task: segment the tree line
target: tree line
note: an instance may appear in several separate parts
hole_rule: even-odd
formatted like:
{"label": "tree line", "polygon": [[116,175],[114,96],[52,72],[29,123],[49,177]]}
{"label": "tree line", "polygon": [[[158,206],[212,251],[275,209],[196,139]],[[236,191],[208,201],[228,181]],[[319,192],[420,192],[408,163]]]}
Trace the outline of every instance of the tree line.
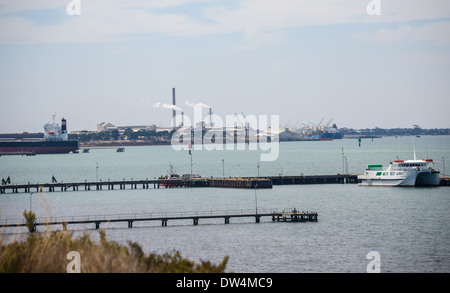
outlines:
{"label": "tree line", "polygon": [[[141,129],[137,131],[134,131],[130,128],[128,128],[121,134],[117,129],[109,131],[91,132],[86,131],[79,134],[69,134],[69,140],[78,140],[79,142],[100,141],[134,140],[147,140],[170,141],[173,134],[176,130],[174,129],[169,132],[168,130],[161,131]],[[341,128],[339,131],[345,135],[355,135],[378,136],[394,136],[417,135],[450,135],[450,128],[445,128],[423,129],[416,125],[414,128],[395,128],[387,129],[376,127],[371,129],[367,128],[365,129]]]}
{"label": "tree line", "polygon": [[450,128],[444,128],[424,129],[416,125],[412,128],[396,128],[386,129],[377,127],[370,129],[369,128],[363,129],[341,128],[340,127],[340,131],[345,135],[362,135],[385,136],[394,136],[417,135],[450,135]]}

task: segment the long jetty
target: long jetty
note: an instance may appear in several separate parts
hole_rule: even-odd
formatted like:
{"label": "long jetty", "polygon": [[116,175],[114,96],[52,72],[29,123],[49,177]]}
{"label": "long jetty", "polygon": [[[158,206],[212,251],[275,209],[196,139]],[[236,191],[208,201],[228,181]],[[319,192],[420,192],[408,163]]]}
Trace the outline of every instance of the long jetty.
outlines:
{"label": "long jetty", "polygon": [[[273,222],[318,222],[318,212],[298,211],[295,209],[291,209],[280,211],[268,209],[262,210],[244,210],[188,212],[152,213],[129,214],[123,215],[107,215],[85,216],[63,217],[41,218],[36,220],[33,224],[31,231],[36,231],[36,226],[44,226],[61,225],[65,232],[68,225],[83,224],[95,224],[95,229],[99,229],[101,224],[123,222],[127,222],[128,228],[132,228],[134,222],[139,222],[160,221],[163,227],[167,226],[167,221],[182,220],[191,220],[194,225],[198,225],[200,220],[213,219],[223,219],[225,224],[229,224],[231,218],[254,218],[256,223],[260,222],[261,217],[271,217]],[[0,227],[26,227],[27,223],[23,220],[1,220]]]}
{"label": "long jetty", "polygon": [[[0,185],[0,194],[11,193],[18,193],[70,191],[111,190],[140,189],[159,188],[203,187],[230,188],[259,189],[269,189],[276,185],[293,185],[316,184],[358,184],[357,174],[338,174],[336,175],[318,175],[296,176],[279,176],[257,177],[241,177],[237,178],[231,177],[218,177],[183,179],[169,179],[119,180],[72,182],[36,183],[18,184],[6,184]],[[440,186],[450,186],[450,177],[441,177]]]}
{"label": "long jetty", "polygon": [[38,183],[16,184],[8,184],[0,185],[0,194],[11,193],[50,192],[62,191],[101,190],[112,190],[162,188],[187,187],[202,187],[235,188],[260,189],[272,188],[275,185],[300,184],[353,184],[357,183],[357,175],[351,174],[338,174],[336,175],[318,175],[296,176],[279,176],[257,177],[242,177],[238,178],[230,177],[213,177],[185,179],[167,179],[119,180],[71,182]]}

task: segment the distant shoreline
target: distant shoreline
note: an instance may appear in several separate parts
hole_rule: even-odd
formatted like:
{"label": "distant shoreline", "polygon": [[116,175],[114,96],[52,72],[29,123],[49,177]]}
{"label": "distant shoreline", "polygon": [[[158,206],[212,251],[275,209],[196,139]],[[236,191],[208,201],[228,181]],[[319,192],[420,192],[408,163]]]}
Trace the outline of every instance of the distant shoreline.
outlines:
{"label": "distant shoreline", "polygon": [[[80,148],[112,148],[130,146],[156,146],[171,145],[171,141],[160,141],[138,140],[118,140],[116,141],[100,141],[80,142]],[[341,139],[356,139],[360,138],[366,139],[388,137],[392,138],[403,137],[409,137],[412,135],[392,135],[382,136],[376,135],[372,136],[368,135],[346,135]],[[304,141],[299,139],[300,140],[279,140],[281,142]],[[436,135],[417,135],[420,136],[438,136]],[[336,140],[341,140],[339,139],[333,139]]]}

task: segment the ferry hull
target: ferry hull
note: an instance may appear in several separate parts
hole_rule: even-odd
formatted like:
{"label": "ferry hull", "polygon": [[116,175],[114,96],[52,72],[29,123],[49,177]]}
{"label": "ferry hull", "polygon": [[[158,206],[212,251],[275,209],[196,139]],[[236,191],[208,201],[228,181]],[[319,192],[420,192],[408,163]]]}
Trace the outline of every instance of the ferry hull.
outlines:
{"label": "ferry hull", "polygon": [[407,186],[405,185],[401,185],[401,184],[403,180],[396,180],[370,179],[358,179],[360,180],[359,185],[362,186]]}
{"label": "ferry hull", "polygon": [[433,172],[429,173],[419,173],[419,174],[416,179],[416,186],[439,186],[441,180],[439,174],[441,173],[437,172]]}
{"label": "ferry hull", "polygon": [[391,178],[386,179],[380,178],[368,178],[364,176],[358,176],[359,185],[364,186],[395,186],[402,187],[425,186],[440,186],[440,181],[439,172],[420,172],[411,174],[404,178],[397,178],[399,179]]}

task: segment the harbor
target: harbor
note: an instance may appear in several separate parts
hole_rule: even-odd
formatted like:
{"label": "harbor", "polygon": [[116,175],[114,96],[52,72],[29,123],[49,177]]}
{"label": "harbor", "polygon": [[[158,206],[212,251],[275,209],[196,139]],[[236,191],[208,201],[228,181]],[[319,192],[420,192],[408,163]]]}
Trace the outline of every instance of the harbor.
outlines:
{"label": "harbor", "polygon": [[[449,136],[431,136],[416,139],[419,158],[434,158],[435,169],[440,170],[442,187],[378,187],[358,186],[357,177],[372,163],[387,165],[392,160],[406,160],[411,158],[412,150],[411,139],[380,138],[373,141],[363,141],[359,148],[357,140],[336,140],[325,142],[280,142],[280,156],[276,162],[258,162],[260,151],[193,151],[193,165],[187,152],[176,152],[169,146],[146,146],[126,147],[125,152],[117,152],[115,148],[103,149],[90,148],[89,153],[1,157],[0,180],[4,178],[5,184],[0,186],[1,224],[12,225],[0,229],[6,238],[25,238],[29,233],[28,227],[14,225],[23,223],[23,212],[32,210],[36,217],[36,232],[40,235],[46,231],[66,231],[74,236],[88,234],[96,241],[103,230],[108,240],[123,244],[129,241],[140,243],[144,251],[161,253],[176,250],[194,260],[205,259],[218,262],[227,254],[230,258],[229,269],[238,272],[299,272],[299,262],[304,272],[361,272],[369,262],[365,257],[369,251],[381,251],[383,272],[446,272],[449,262],[447,258],[449,233],[445,223],[449,223],[448,170],[442,157],[449,157]],[[294,207],[301,212],[316,211],[319,216],[317,222],[296,222],[282,216],[282,212]],[[180,175],[178,179],[158,179],[171,173],[170,164],[174,165],[173,172]],[[266,180],[267,189],[256,183],[258,178]],[[248,217],[224,217],[243,214]],[[256,214],[261,215],[260,222],[256,223]],[[388,253],[391,262],[386,261]]]}

